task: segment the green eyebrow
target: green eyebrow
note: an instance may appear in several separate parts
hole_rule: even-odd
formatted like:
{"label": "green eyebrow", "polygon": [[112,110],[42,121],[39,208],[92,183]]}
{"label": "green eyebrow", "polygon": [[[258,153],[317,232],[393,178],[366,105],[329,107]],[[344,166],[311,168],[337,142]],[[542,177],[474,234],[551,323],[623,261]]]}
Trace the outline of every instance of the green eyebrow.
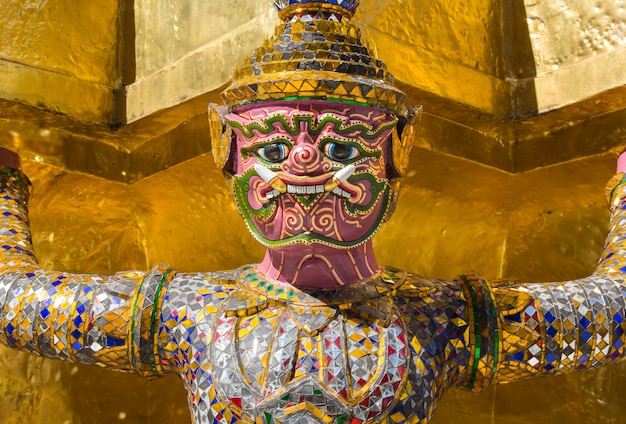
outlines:
{"label": "green eyebrow", "polygon": [[342,119],[332,115],[328,115],[324,117],[316,123],[313,116],[308,114],[306,115],[294,115],[292,119],[293,124],[290,124],[289,120],[282,115],[275,115],[244,125],[237,121],[226,118],[226,122],[233,128],[240,130],[245,137],[252,137],[255,130],[265,135],[275,130],[274,123],[279,123],[291,135],[295,135],[301,133],[300,128],[302,123],[307,123],[308,133],[312,135],[318,135],[326,125],[328,123],[332,123],[334,131],[338,134],[344,135],[358,130],[364,138],[369,140],[374,139],[382,133],[395,126],[397,122],[397,118],[384,123],[377,127],[372,126],[360,121],[348,122],[346,118]]}

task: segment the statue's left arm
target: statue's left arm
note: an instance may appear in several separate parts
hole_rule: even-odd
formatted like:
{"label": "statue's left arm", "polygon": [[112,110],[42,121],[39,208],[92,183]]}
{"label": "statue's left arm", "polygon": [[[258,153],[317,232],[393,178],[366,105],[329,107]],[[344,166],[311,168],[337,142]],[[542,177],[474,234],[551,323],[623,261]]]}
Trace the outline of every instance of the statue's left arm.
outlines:
{"label": "statue's left arm", "polygon": [[470,361],[461,384],[477,392],[491,383],[505,383],[536,376],[545,376],[592,368],[618,361],[626,355],[625,345],[626,341],[626,245],[626,180],[623,174],[617,174],[607,185],[607,195],[612,213],[609,234],[599,263],[594,273],[589,277],[567,282],[522,284],[512,280],[490,281],[473,274],[462,275],[459,281],[467,301],[470,341]]}

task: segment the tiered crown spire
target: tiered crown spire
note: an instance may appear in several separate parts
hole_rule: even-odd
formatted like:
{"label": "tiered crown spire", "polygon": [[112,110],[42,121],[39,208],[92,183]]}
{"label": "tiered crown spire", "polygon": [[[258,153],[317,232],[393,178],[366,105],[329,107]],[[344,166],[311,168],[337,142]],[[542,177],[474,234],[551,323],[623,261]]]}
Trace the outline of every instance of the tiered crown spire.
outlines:
{"label": "tiered crown spire", "polygon": [[300,100],[316,99],[385,108],[404,115],[406,94],[394,87],[394,78],[387,70],[385,64],[371,55],[368,49],[361,41],[360,32],[350,21],[360,0],[277,0],[275,3],[282,21],[276,28],[274,34],[259,48],[253,51],[250,57],[236,71],[232,83],[222,94],[227,106],[232,109],[260,102],[283,100]]}
{"label": "tiered crown spire", "polygon": [[295,15],[306,13],[333,13],[342,16],[351,17],[354,13],[359,4],[360,0],[301,0],[276,0],[275,5],[282,20],[288,20]]}

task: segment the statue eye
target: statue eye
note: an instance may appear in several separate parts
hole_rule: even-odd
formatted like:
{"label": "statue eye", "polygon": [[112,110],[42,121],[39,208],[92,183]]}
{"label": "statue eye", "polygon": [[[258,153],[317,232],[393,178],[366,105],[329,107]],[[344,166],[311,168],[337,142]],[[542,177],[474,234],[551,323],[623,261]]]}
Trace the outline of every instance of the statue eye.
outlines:
{"label": "statue eye", "polygon": [[279,163],[285,160],[289,153],[289,146],[284,143],[272,143],[259,148],[256,152],[258,155],[260,157],[266,161],[273,163]]}
{"label": "statue eye", "polygon": [[324,154],[332,160],[341,162],[345,161],[349,161],[358,157],[361,155],[360,151],[355,147],[349,144],[346,144],[334,142],[329,142],[324,145]]}

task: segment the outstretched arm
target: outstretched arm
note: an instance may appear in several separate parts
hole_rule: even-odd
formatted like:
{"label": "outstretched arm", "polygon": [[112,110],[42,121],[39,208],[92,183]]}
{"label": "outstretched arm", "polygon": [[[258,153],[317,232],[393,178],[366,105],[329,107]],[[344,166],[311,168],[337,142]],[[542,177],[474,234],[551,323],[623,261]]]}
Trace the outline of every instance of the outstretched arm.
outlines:
{"label": "outstretched arm", "polygon": [[134,272],[119,273],[110,277],[95,275],[82,275],[45,271],[39,268],[32,249],[27,213],[30,184],[28,180],[19,170],[19,156],[0,148],[0,163],[10,166],[0,166],[0,342],[10,347],[39,353],[43,356],[69,360],[79,363],[99,365],[126,371],[133,371],[147,376],[166,372],[168,366],[158,359],[156,334],[158,314],[154,313],[159,307],[165,293],[164,285],[173,273],[164,267],[158,267],[148,273]]}
{"label": "outstretched arm", "polygon": [[596,270],[590,277],[568,282],[522,284],[512,280],[489,281],[474,275],[462,276],[460,281],[470,308],[468,316],[471,346],[470,358],[472,362],[468,368],[462,384],[477,392],[491,383],[505,383],[536,376],[544,376],[591,368],[614,362],[624,357],[626,304],[626,183],[623,172],[626,167],[626,156],[622,155],[618,164],[618,173],[607,185],[607,195],[612,212],[610,229],[602,256]]}

